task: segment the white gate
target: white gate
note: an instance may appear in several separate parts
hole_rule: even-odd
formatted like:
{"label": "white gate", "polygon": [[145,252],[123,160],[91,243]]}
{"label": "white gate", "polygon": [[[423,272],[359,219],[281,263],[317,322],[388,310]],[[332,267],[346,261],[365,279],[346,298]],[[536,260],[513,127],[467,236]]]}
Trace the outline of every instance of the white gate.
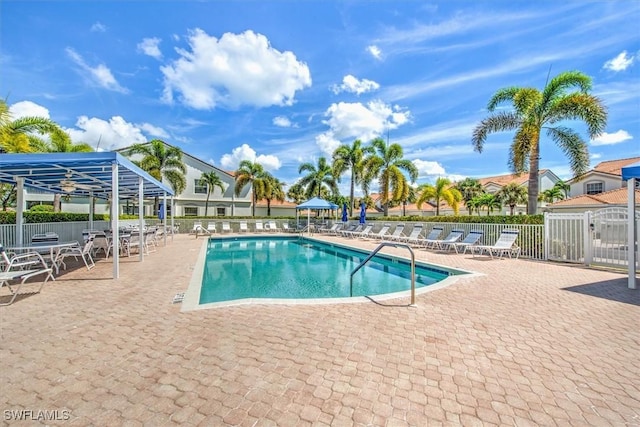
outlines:
{"label": "white gate", "polygon": [[[629,258],[628,236],[627,232],[628,228],[628,210],[624,208],[607,208],[596,211],[592,214],[590,223],[592,240],[591,264],[616,267],[627,267]],[[636,211],[635,218],[637,224],[640,219],[640,211]]]}
{"label": "white gate", "polygon": [[583,213],[549,213],[545,214],[545,252],[548,260],[578,263],[586,263],[586,257],[588,253],[590,244],[589,219],[590,212]]}

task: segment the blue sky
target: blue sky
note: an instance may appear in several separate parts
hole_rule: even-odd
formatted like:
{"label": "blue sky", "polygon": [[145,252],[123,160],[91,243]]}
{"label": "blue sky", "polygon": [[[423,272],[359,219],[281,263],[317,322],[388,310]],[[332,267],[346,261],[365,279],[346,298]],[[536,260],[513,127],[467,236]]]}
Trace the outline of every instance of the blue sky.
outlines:
{"label": "blue sky", "polygon": [[[514,85],[542,88],[549,74],[577,69],[593,77],[593,93],[602,99],[610,114],[605,135],[588,143],[593,165],[600,161],[640,155],[640,1],[362,1],[346,2],[324,1],[129,1],[7,1],[0,3],[0,94],[7,99],[14,117],[34,115],[49,117],[65,128],[76,142],[85,142],[105,151],[159,138],[223,169],[234,170],[241,159],[257,161],[288,185],[296,181],[298,165],[329,155],[339,144],[381,136],[401,145],[405,154],[420,170],[419,182],[433,182],[438,177],[480,177],[509,173],[507,162],[512,133],[492,134],[482,154],[474,152],[470,141],[473,128],[487,114],[486,103],[497,89]],[[565,158],[550,140],[542,141],[541,164],[565,179],[572,177]],[[349,180],[346,176],[340,187],[346,195]],[[573,126],[588,138],[581,123]]]}

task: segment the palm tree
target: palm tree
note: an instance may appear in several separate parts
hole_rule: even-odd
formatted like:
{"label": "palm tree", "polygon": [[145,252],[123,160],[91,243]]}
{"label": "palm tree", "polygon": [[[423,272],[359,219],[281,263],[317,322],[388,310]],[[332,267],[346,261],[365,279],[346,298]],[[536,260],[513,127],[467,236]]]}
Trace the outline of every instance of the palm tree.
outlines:
{"label": "palm tree", "polygon": [[502,206],[500,199],[494,194],[487,193],[477,197],[477,205],[479,210],[482,206],[487,208],[487,216],[489,216],[491,212],[495,209],[500,209]]}
{"label": "palm tree", "polygon": [[419,190],[412,186],[408,186],[408,194],[401,200],[403,208],[402,215],[402,216],[406,216],[406,205],[409,203],[414,203],[418,200],[418,196],[417,191]]}
{"label": "palm tree", "polygon": [[571,186],[566,182],[562,180],[558,180],[554,185],[554,187],[560,189],[564,194],[564,199],[567,199],[569,196],[569,194]]}
{"label": "palm tree", "polygon": [[309,162],[301,164],[299,168],[299,173],[306,172],[310,172],[305,176],[303,176],[299,182],[302,185],[306,187],[306,196],[309,198],[316,196],[321,198],[323,186],[327,188],[334,194],[338,193],[337,181],[334,175],[333,168],[330,166],[325,157],[320,157],[316,166]]}
{"label": "palm tree", "polygon": [[291,186],[286,194],[288,198],[292,200],[295,204],[300,204],[306,200],[304,188],[299,182],[297,182]]}
{"label": "palm tree", "polygon": [[564,195],[563,191],[559,188],[555,186],[551,188],[544,191],[539,195],[538,200],[548,203],[552,203],[557,200],[564,200]]}
{"label": "palm tree", "polygon": [[346,145],[342,145],[335,150],[333,154],[333,163],[334,175],[338,177],[338,181],[343,173],[350,171],[349,216],[353,216],[355,184],[361,182],[363,170],[363,160],[366,154],[370,154],[372,150],[369,146],[363,147],[361,140],[357,139],[350,146]]}
{"label": "palm tree", "polygon": [[207,196],[205,204],[205,216],[209,215],[208,214],[208,203],[211,195],[214,191],[216,187],[220,189],[223,193],[225,189],[224,184],[220,177],[213,171],[209,172],[203,172],[200,179],[200,185],[207,185]]}
{"label": "palm tree", "polygon": [[507,184],[500,189],[496,194],[503,204],[510,207],[510,215],[514,216],[515,207],[519,204],[523,204],[527,203],[527,189],[518,184],[513,182]]}
{"label": "palm tree", "polygon": [[364,160],[364,166],[367,171],[364,175],[371,177],[377,177],[380,185],[381,201],[383,205],[384,216],[388,216],[389,203],[393,201],[398,202],[407,197],[409,190],[409,183],[403,172],[404,171],[408,173],[410,178],[410,182],[414,183],[418,177],[418,170],[412,162],[403,158],[403,148],[398,144],[387,144],[382,138],[376,138],[370,144],[375,151]]}
{"label": "palm tree", "polygon": [[480,214],[481,202],[482,202],[481,197],[484,195],[479,195],[466,202],[467,209],[468,207],[470,214],[471,215],[472,215],[474,210],[479,216]]}
{"label": "palm tree", "polygon": [[13,153],[27,153],[39,151],[35,146],[39,146],[42,140],[38,138],[36,134],[50,136],[54,133],[64,133],[59,125],[49,119],[41,117],[22,117],[13,121],[7,104],[5,100],[0,100],[0,152]]}
{"label": "palm tree", "polygon": [[271,201],[276,200],[282,202],[285,200],[285,196],[283,188],[285,184],[276,178],[272,176],[268,181],[268,185],[264,197],[267,202],[267,216],[271,216]]}
{"label": "palm tree", "polygon": [[235,172],[236,179],[235,182],[235,195],[239,196],[244,187],[251,184],[253,193],[252,198],[252,216],[255,216],[255,208],[257,201],[264,198],[268,192],[269,180],[273,178],[269,173],[265,171],[262,165],[256,162],[255,163],[248,160],[244,160],[240,162],[238,169]]}
{"label": "palm tree", "polygon": [[451,186],[451,181],[446,178],[437,178],[435,185],[427,184],[422,185],[419,189],[421,192],[417,202],[417,207],[420,209],[423,203],[430,200],[434,201],[436,208],[436,216],[439,216],[439,211],[440,203],[442,200],[446,201],[448,205],[452,207],[456,216],[458,213],[458,205],[461,200],[462,202],[462,195],[455,187]]}
{"label": "palm tree", "polygon": [[[124,152],[126,156],[142,155],[141,159],[133,162],[159,181],[167,181],[177,196],[186,188],[186,166],[182,160],[182,150],[177,147],[170,146],[163,141],[158,139],[154,139],[149,142],[140,144],[135,144],[130,147]],[[156,196],[154,202],[154,213],[157,213],[159,204],[159,197]]]}
{"label": "palm tree", "polygon": [[472,215],[472,211],[474,207],[469,205],[469,202],[476,197],[481,195],[485,192],[482,185],[478,179],[468,177],[463,180],[459,182],[455,185],[456,189],[461,193],[462,199],[465,203],[470,215]]}
{"label": "palm tree", "polygon": [[[546,84],[542,92],[534,88],[509,87],[501,89],[493,95],[488,104],[488,110],[493,113],[498,105],[504,102],[513,103],[513,110],[497,112],[482,120],[474,130],[472,140],[475,150],[481,153],[488,133],[516,130],[510,150],[510,168],[517,173],[529,171],[528,194],[528,214],[536,214],[539,184],[540,136],[544,128],[548,137],[558,145],[568,158],[574,176],[581,176],[587,171],[589,164],[588,145],[577,132],[558,123],[569,120],[580,120],[586,123],[589,136],[592,140],[604,131],[607,121],[607,111],[599,98],[588,93],[593,85],[590,77],[578,71],[571,71],[559,74]],[[572,92],[567,92],[572,88],[578,88]]]}

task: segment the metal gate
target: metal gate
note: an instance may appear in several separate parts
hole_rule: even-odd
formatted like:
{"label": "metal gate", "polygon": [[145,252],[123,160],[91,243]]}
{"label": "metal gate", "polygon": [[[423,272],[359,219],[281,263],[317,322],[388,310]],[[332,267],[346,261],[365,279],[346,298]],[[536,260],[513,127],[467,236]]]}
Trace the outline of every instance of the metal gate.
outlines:
{"label": "metal gate", "polygon": [[590,212],[583,213],[549,213],[545,214],[545,252],[548,260],[577,263],[585,263],[585,257],[588,252],[588,247],[590,244],[589,218]]}
{"label": "metal gate", "polygon": [[[592,214],[590,224],[592,241],[591,248],[591,264],[598,265],[617,267],[627,267],[629,258],[628,235],[628,210],[623,208],[607,208],[596,211]],[[640,211],[635,211],[635,218],[637,224],[640,219]]]}

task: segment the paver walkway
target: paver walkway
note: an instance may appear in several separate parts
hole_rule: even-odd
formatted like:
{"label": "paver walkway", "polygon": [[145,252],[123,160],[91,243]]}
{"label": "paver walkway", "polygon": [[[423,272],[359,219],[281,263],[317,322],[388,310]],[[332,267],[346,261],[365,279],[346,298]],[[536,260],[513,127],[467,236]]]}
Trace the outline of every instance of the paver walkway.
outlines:
{"label": "paver walkway", "polygon": [[[37,294],[0,309],[0,407],[3,411],[3,424],[12,424],[13,410],[58,411],[59,421],[41,421],[53,425],[131,425],[275,426],[336,425],[429,426],[433,425],[640,426],[640,291],[627,290],[624,274],[522,260],[491,261],[485,258],[420,251],[417,258],[485,274],[417,297],[417,307],[407,307],[407,299],[367,303],[305,306],[246,305],[180,313],[180,304],[171,304],[174,294],[185,291],[203,240],[181,234],[140,263],[134,258],[122,260],[120,280],[111,280],[111,262],[100,261],[90,273],[82,268],[67,272]],[[373,248],[375,243],[350,240],[351,244]]]}

